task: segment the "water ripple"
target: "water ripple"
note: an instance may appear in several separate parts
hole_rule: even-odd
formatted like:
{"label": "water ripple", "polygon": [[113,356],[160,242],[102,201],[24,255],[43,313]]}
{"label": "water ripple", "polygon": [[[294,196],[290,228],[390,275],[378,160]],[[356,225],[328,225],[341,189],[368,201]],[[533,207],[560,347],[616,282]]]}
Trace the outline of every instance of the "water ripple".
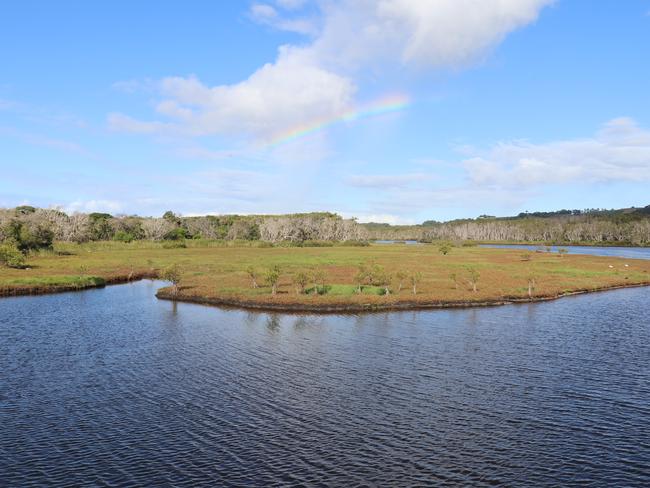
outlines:
{"label": "water ripple", "polygon": [[259,314],[155,301],[155,284],[145,282],[74,294],[0,300],[0,485],[5,486],[457,486],[650,486],[650,290],[640,288],[565,299],[556,302],[476,310],[459,310],[332,317]]}

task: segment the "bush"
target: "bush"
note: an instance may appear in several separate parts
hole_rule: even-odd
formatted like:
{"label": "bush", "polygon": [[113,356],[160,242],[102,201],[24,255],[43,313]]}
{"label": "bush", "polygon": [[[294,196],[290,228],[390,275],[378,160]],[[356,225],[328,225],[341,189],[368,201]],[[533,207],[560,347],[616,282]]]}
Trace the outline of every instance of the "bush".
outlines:
{"label": "bush", "polygon": [[164,239],[165,240],[175,241],[184,240],[191,237],[185,228],[179,227],[170,231],[165,234]]}
{"label": "bush", "polygon": [[442,242],[438,247],[439,252],[444,255],[446,255],[451,251],[452,247],[451,243],[447,242]]}
{"label": "bush", "polygon": [[114,234],[113,240],[121,242],[129,243],[133,241],[135,237],[131,234],[127,232],[123,231],[119,231]]}
{"label": "bush", "polygon": [[12,243],[4,243],[0,245],[0,264],[12,268],[20,268],[24,267],[25,263],[25,258],[16,245]]}
{"label": "bush", "polygon": [[178,285],[181,280],[182,276],[182,270],[178,264],[174,264],[169,266],[163,270],[160,276],[162,280],[168,281],[172,283],[172,293],[175,297],[178,292]]}
{"label": "bush", "polygon": [[13,220],[2,232],[11,239],[22,253],[26,253],[30,251],[42,249],[51,249],[54,236],[53,232],[49,229],[41,225],[29,225],[25,223]]}

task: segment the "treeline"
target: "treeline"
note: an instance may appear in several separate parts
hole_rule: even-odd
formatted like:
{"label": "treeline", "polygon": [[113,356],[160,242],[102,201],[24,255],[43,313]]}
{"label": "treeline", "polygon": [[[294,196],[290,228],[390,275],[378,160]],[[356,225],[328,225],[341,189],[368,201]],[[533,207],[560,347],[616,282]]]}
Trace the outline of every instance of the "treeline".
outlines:
{"label": "treeline", "polygon": [[183,217],[169,211],[161,217],[115,216],[105,213],[80,213],[68,214],[58,209],[43,209],[30,206],[22,206],[12,209],[0,209],[0,241],[12,241],[22,252],[51,246],[53,241],[75,242],[79,243],[110,240],[129,242],[136,240],[166,240],[175,241],[189,239],[232,240],[260,240],[270,242],[341,241],[358,241],[367,238],[367,231],[353,220],[345,219],[334,213],[320,213],[277,215],[257,215],[243,216],[235,215],[217,216]]}
{"label": "treeline", "polygon": [[591,209],[587,210],[563,210],[555,212],[545,212],[523,213],[513,217],[495,217],[483,215],[476,219],[465,219],[446,222],[426,221],[422,225],[406,226],[393,226],[373,223],[363,224],[368,231],[370,239],[411,239],[423,241],[434,240],[466,240],[502,242],[538,242],[562,244],[614,244],[640,246],[650,245],[650,206],[646,207],[616,210]]}
{"label": "treeline", "polygon": [[332,242],[344,242],[357,243],[375,239],[437,241],[539,242],[561,244],[612,244],[642,246],[650,244],[650,207],[615,210],[563,210],[555,212],[535,212],[500,218],[484,215],[478,218],[443,222],[427,221],[420,225],[400,226],[373,223],[361,224],[329,212],[282,215],[235,215],[184,217],[169,211],[160,217],[116,216],[105,213],[78,213],[68,214],[58,209],[43,209],[30,206],[21,206],[11,209],[0,209],[0,255],[0,260],[18,259],[16,252],[25,254],[38,249],[51,248],[53,241],[80,242],[111,240],[129,242],[138,240],[181,241],[196,239],[302,244]]}

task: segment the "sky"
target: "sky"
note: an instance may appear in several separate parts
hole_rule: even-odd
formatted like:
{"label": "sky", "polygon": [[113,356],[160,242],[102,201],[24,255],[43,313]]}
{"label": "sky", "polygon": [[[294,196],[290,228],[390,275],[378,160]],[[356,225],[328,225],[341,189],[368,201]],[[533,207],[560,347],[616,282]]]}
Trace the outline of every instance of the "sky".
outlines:
{"label": "sky", "polygon": [[276,213],[331,211],[363,221],[405,223],[568,208],[615,208],[650,205],[650,0],[276,0],[95,2],[62,0],[58,2],[4,1],[0,14],[0,208],[26,204],[76,211],[157,216],[170,209],[182,215]]}

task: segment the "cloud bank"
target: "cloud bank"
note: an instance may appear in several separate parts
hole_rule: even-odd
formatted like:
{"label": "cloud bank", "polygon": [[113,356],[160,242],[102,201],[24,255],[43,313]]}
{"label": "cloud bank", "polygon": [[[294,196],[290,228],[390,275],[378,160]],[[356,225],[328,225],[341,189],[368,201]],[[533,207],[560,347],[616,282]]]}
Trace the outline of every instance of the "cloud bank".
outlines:
{"label": "cloud bank", "polygon": [[143,122],[120,113],[110,114],[108,124],[114,130],[139,133],[173,131],[192,136],[201,136],[215,134],[265,140],[278,133],[314,120],[332,118],[352,108],[359,90],[359,78],[366,69],[383,70],[398,66],[414,70],[462,67],[479,59],[512,31],[535,21],[542,8],[553,0],[378,0],[335,0],[317,4],[318,18],[314,19],[304,12],[308,2],[296,0],[281,0],[274,3],[254,3],[249,14],[257,21],[283,29],[313,34],[307,45],[285,45],[280,47],[276,61],[264,65],[241,82],[228,85],[207,86],[194,76],[165,78],[157,84],[160,99],[155,108],[158,119]]}

